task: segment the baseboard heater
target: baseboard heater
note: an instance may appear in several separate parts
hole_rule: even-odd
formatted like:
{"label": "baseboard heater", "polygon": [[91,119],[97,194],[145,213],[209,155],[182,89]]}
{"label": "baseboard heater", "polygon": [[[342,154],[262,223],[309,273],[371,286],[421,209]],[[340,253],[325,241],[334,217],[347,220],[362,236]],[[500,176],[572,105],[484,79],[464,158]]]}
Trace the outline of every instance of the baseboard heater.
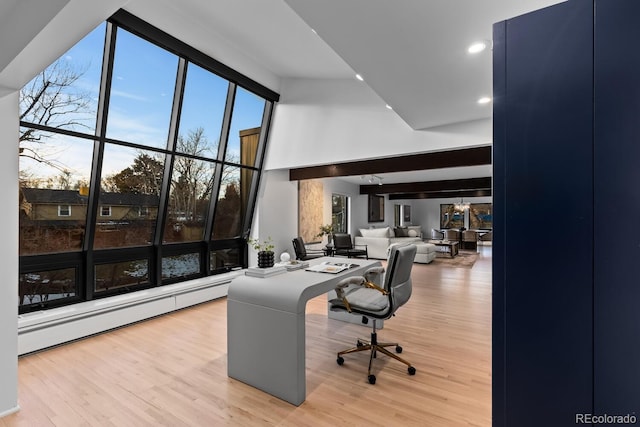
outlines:
{"label": "baseboard heater", "polygon": [[126,294],[49,310],[20,315],[18,321],[18,355],[23,355],[116,328],[208,301],[227,296],[228,286],[232,279],[243,272],[238,271],[179,283]]}

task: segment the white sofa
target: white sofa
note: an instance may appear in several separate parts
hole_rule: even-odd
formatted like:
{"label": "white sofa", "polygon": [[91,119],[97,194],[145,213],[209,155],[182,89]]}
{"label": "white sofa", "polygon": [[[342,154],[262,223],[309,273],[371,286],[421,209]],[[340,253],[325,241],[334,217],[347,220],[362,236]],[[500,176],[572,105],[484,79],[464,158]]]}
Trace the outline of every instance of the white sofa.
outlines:
{"label": "white sofa", "polygon": [[394,243],[422,242],[422,235],[420,226],[408,226],[406,231],[410,236],[396,237],[396,233],[392,228],[388,227],[372,229],[359,229],[359,236],[354,237],[354,245],[367,245],[368,257],[378,259],[387,259],[388,251],[389,246]]}

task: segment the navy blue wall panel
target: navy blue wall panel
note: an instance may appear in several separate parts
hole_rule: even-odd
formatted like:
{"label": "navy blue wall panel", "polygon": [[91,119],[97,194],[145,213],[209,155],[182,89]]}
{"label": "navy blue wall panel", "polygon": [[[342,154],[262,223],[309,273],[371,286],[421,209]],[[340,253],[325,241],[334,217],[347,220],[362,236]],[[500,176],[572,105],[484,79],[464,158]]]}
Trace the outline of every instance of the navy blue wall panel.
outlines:
{"label": "navy blue wall panel", "polygon": [[598,0],[596,4],[594,56],[595,60],[595,203],[594,213],[596,224],[594,235],[595,288],[594,297],[595,332],[594,337],[594,412],[601,414],[633,414],[640,418],[640,219],[638,215],[640,211],[640,48],[640,0]]}
{"label": "navy blue wall panel", "polygon": [[492,246],[493,254],[492,263],[493,281],[492,304],[492,403],[493,426],[506,426],[505,413],[505,350],[506,346],[505,339],[505,292],[503,275],[505,262],[504,256],[496,256],[496,253],[505,254],[505,182],[506,144],[506,78],[505,73],[506,57],[506,23],[502,22],[494,25],[493,30],[493,134],[493,233]]}
{"label": "navy blue wall panel", "polygon": [[[574,425],[576,413],[592,411],[592,336],[593,250],[591,237],[593,233],[593,72],[592,40],[593,30],[591,1],[574,0],[506,21],[505,40],[495,40],[494,56],[504,56],[504,64],[493,64],[504,80],[493,81],[497,91],[494,101],[494,185],[505,187],[494,194],[495,235],[499,238],[494,247],[494,296],[503,296],[503,308],[494,305],[494,328],[503,327],[504,346],[494,341],[493,352],[504,359],[503,372],[497,372],[494,364],[494,426],[555,426]],[[494,337],[501,334],[494,329]],[[495,49],[504,49],[503,55]]]}

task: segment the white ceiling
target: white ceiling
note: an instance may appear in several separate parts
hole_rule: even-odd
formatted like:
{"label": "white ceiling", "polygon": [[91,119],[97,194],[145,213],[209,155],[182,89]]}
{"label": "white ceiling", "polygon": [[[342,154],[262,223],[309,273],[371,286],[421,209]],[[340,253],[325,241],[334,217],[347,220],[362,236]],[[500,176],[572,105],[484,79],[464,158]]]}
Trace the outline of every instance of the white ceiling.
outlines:
{"label": "white ceiling", "polygon": [[[214,39],[222,38],[279,78],[353,79],[356,72],[363,76],[365,83],[385,101],[415,131],[452,124],[491,118],[492,104],[478,105],[478,97],[492,95],[492,57],[491,50],[492,26],[496,22],[561,2],[557,0],[318,0],[183,0],[176,2],[169,0],[156,0],[155,5],[173,10],[172,24],[188,22],[179,28],[180,37],[190,39],[189,33],[194,31],[193,44],[202,39],[202,32],[209,33]],[[386,183],[491,176],[491,167],[481,167],[405,173],[383,174]],[[126,8],[149,20],[148,0],[133,0]],[[483,52],[471,56],[467,51],[468,45],[476,41],[485,41],[490,47]],[[207,45],[195,46],[216,57]],[[344,177],[349,182],[360,183],[360,177]],[[478,139],[485,144],[491,135],[481,135]],[[174,32],[165,24],[165,31]],[[163,28],[162,23],[150,21]]]}
{"label": "white ceiling", "polygon": [[[222,38],[279,78],[353,78],[356,72],[362,75],[366,82],[408,125],[417,130],[450,124],[490,118],[492,105],[477,105],[477,98],[492,95],[491,48],[473,56],[466,52],[472,42],[484,40],[490,44],[493,23],[557,3],[562,0],[304,0],[157,0],[132,0],[125,8],[173,34],[189,39],[189,33],[209,33],[212,39]],[[169,9],[173,25],[157,23],[148,15],[150,3],[156,10]],[[210,54],[212,47],[201,43],[200,49]]]}
{"label": "white ceiling", "polygon": [[[3,47],[0,51],[0,95],[24,84],[39,70],[59,56],[95,25],[121,7],[215,58],[221,41],[226,50],[225,64],[277,91],[281,81],[288,78],[353,79],[356,72],[363,76],[367,85],[381,98],[415,131],[451,124],[491,119],[492,105],[477,105],[479,96],[491,95],[491,49],[473,56],[466,52],[468,45],[477,40],[491,40],[493,23],[560,2],[555,0],[233,0],[0,0],[0,31]],[[491,135],[480,135],[478,140],[485,145]]]}

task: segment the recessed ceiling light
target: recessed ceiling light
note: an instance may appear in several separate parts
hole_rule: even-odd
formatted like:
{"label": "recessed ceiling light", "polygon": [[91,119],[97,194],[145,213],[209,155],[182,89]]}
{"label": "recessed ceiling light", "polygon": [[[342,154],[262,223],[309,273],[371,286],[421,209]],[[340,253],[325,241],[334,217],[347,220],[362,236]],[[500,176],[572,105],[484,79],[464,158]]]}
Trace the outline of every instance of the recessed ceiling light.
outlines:
{"label": "recessed ceiling light", "polygon": [[487,104],[491,102],[491,98],[489,97],[482,97],[477,100],[478,104]]}
{"label": "recessed ceiling light", "polygon": [[481,52],[486,49],[487,46],[485,42],[478,42],[474,43],[468,47],[468,53],[474,54],[477,53]]}
{"label": "recessed ceiling light", "polygon": [[393,109],[389,104],[386,104],[386,108],[390,110],[394,110]]}
{"label": "recessed ceiling light", "polygon": [[360,74],[356,74],[355,76],[359,81],[363,81],[364,80],[362,76]]}

